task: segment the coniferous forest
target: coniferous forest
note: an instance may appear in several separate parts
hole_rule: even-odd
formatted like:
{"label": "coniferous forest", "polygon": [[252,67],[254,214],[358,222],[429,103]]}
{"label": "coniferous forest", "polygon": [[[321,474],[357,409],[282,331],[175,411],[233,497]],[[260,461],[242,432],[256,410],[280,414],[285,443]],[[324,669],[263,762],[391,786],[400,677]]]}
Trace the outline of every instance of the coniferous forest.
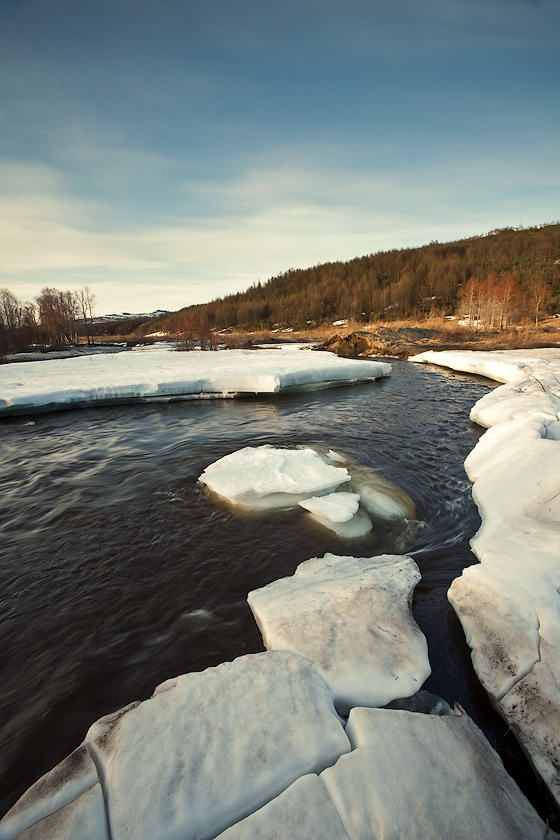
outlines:
{"label": "coniferous forest", "polygon": [[527,229],[502,229],[483,236],[447,243],[433,242],[423,247],[384,251],[343,262],[331,262],[304,269],[290,269],[266,282],[254,284],[247,291],[227,296],[205,304],[188,307],[159,320],[159,328],[179,332],[186,321],[203,321],[216,328],[268,329],[279,326],[301,329],[342,319],[351,319],[365,323],[380,320],[421,319],[432,316],[452,314],[492,315],[492,325],[497,327],[529,319],[535,320],[558,310],[560,303],[560,224],[556,223]]}

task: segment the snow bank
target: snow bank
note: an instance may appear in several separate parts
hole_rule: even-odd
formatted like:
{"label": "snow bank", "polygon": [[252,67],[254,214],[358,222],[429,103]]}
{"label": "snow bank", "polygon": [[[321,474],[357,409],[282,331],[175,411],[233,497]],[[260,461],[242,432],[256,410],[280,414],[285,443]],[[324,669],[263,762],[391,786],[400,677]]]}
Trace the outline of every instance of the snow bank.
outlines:
{"label": "snow bank", "polygon": [[481,564],[467,568],[449,589],[449,598],[464,627],[477,676],[521,742],[538,771],[560,804],[560,348],[535,351],[459,352],[428,352],[411,360],[431,362],[492,377],[506,383],[483,397],[471,410],[471,419],[489,428],[464,463],[473,485],[473,496],[479,508],[483,525],[470,543]]}
{"label": "snow bank", "polygon": [[156,345],[138,351],[96,355],[37,362],[25,362],[0,366],[0,414],[15,414],[42,409],[65,408],[115,400],[192,398],[208,395],[222,397],[245,393],[276,393],[282,390],[298,388],[317,388],[353,382],[371,381],[392,372],[390,364],[371,361],[345,360],[326,352],[267,350],[208,352],[174,352]]}
{"label": "snow bank", "polygon": [[[326,685],[308,660],[290,653],[276,652],[244,656],[200,673],[187,674],[159,685],[151,699],[128,706],[92,725],[83,745],[94,759],[106,798],[107,820],[112,840],[124,838],[179,840],[211,838],[270,801],[300,777],[332,765],[350,746]],[[70,822],[83,786],[75,786],[75,797],[61,799],[56,787],[61,784],[60,772],[54,781],[51,774],[36,784],[15,808],[20,817],[17,826],[11,811],[0,825],[0,837],[5,840],[57,811],[59,823]],[[63,840],[97,836],[98,818],[90,816],[85,834],[44,833],[35,835]]]}
{"label": "snow bank", "polygon": [[382,706],[399,697],[407,697],[418,691],[431,672],[425,638],[414,621],[410,609],[413,589],[421,578],[416,564],[409,557],[386,555],[370,558],[343,557],[327,554],[322,558],[313,558],[301,564],[292,577],[281,579],[248,594],[248,600],[268,650],[292,650],[311,660],[333,693],[337,707],[345,713],[355,705]]}
{"label": "snow bank", "polygon": [[388,519],[415,517],[415,508],[412,499],[403,491],[371,470],[331,450],[325,452],[315,448],[285,449],[265,445],[258,447],[248,447],[234,452],[209,465],[198,480],[219,496],[235,506],[251,510],[299,506],[309,511],[312,518],[345,539],[362,537],[373,528],[370,516]]}

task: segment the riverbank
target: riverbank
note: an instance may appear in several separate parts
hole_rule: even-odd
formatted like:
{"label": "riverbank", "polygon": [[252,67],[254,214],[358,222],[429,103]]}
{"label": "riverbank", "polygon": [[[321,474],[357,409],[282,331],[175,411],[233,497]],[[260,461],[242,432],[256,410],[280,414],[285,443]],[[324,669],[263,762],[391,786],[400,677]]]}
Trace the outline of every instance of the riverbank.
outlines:
{"label": "riverbank", "polygon": [[483,351],[555,347],[560,346],[560,319],[550,319],[538,327],[521,327],[500,331],[471,330],[454,322],[439,321],[433,324],[413,324],[409,322],[396,322],[335,333],[319,344],[317,349],[333,352],[340,356],[353,357],[383,356],[404,359],[427,350],[472,350]]}

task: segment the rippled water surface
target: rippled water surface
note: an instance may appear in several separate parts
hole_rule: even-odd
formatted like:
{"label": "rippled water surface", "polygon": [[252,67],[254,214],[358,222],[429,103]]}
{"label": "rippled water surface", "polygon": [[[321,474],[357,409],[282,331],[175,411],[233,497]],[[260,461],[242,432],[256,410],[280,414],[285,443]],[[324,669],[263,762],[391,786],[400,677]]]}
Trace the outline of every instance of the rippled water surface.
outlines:
{"label": "rippled water surface", "polygon": [[[415,593],[414,615],[428,638],[433,674],[425,687],[453,702],[460,702],[504,752],[515,750],[472,673],[468,648],[445,594],[452,579],[474,561],[467,543],[480,524],[462,463],[482,431],[468,420],[470,406],[493,385],[485,380],[393,361],[393,376],[370,384],[260,398],[92,408],[0,421],[1,657],[0,709],[2,813],[36,779],[79,744],[93,720],[136,699],[148,697],[158,683],[177,674],[202,669],[238,655],[263,649],[260,635],[246,602],[248,591],[293,572],[300,562],[327,552],[365,556],[386,552],[412,552],[424,576]],[[317,526],[311,527],[302,510],[236,516],[218,505],[196,479],[210,462],[236,449],[266,443],[282,446],[309,444],[333,448],[375,469],[413,496],[425,526],[409,543],[403,531],[381,525],[360,541],[345,542]]]}

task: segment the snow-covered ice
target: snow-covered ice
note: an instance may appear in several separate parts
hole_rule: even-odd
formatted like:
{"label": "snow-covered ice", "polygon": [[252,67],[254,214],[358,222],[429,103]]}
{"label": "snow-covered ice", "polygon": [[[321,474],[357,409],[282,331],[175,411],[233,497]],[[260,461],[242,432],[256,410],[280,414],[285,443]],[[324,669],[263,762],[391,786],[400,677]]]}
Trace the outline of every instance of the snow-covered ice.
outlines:
{"label": "snow-covered ice", "polygon": [[281,840],[349,840],[349,836],[345,830],[326,787],[317,775],[310,774],[300,778],[279,796],[259,810],[220,834],[216,840]]}
{"label": "snow-covered ice", "polygon": [[308,511],[311,518],[323,526],[333,531],[343,539],[351,539],[362,537],[371,531],[373,526],[370,518],[364,510],[360,508],[360,494],[341,491],[331,493],[325,496],[315,496],[300,501],[298,505]]}
{"label": "snow-covered ice", "polygon": [[29,837],[51,837],[60,840],[69,840],[77,835],[63,831],[62,826],[81,826],[79,836],[85,840],[107,837],[104,807],[99,808],[101,789],[96,766],[86,746],[82,745],[40,779],[21,797],[0,823],[0,840],[11,840],[29,829]]}
{"label": "snow-covered ice", "polygon": [[336,523],[341,523],[349,521],[356,513],[358,509],[360,501],[359,494],[344,492],[339,492],[319,497],[315,496],[298,502],[300,506],[312,513]]}
{"label": "snow-covered ice", "polygon": [[264,507],[293,506],[311,494],[330,493],[341,484],[347,482],[350,477],[346,468],[332,466],[326,463],[315,450],[308,448],[290,450],[264,445],[259,447],[248,447],[234,452],[209,465],[198,479],[213,491],[230,502],[254,509]]}
{"label": "snow-covered ice", "polygon": [[560,348],[534,351],[499,351],[488,353],[450,351],[425,353],[412,359],[488,376],[505,383],[483,397],[472,409],[470,418],[488,428],[464,464],[473,485],[473,496],[481,513],[482,526],[470,543],[481,564],[468,567],[450,588],[449,599],[462,622],[478,677],[524,747],[534,765],[560,804]]}
{"label": "snow-covered ice", "polygon": [[24,413],[29,411],[71,407],[115,400],[152,399],[162,400],[208,396],[224,397],[239,394],[276,393],[285,389],[318,388],[347,383],[370,381],[391,373],[390,363],[342,359],[328,352],[273,350],[238,350],[211,352],[177,352],[156,346],[140,350],[43,361],[0,365],[0,415]]}
{"label": "snow-covered ice", "polygon": [[500,759],[468,716],[458,708],[451,714],[441,716],[380,709],[354,708],[350,714],[347,730],[353,751],[341,757],[334,767],[327,769],[318,776],[327,788],[345,829],[352,840],[371,840],[378,837],[387,840],[425,840],[429,838],[452,838],[456,840],[512,840],[516,838],[540,840],[547,835],[547,828],[505,770]]}
{"label": "snow-covered ice", "polygon": [[101,786],[98,782],[94,787],[87,790],[76,799],[32,825],[18,836],[18,840],[45,840],[50,837],[54,840],[111,840],[107,825],[105,803]]}
{"label": "snow-covered ice", "polygon": [[344,712],[355,705],[382,706],[398,697],[406,697],[418,691],[431,672],[425,638],[413,619],[410,608],[413,589],[421,577],[415,562],[408,557],[389,555],[367,558],[346,557],[327,554],[322,558],[313,558],[301,564],[293,576],[277,580],[262,588],[249,593],[248,600],[268,650],[292,650],[311,660],[332,691],[338,708]]}
{"label": "snow-covered ice", "polygon": [[198,479],[224,500],[245,510],[255,510],[299,506],[307,510],[312,518],[345,539],[361,538],[373,528],[370,516],[387,519],[414,517],[415,513],[414,503],[407,494],[372,470],[336,452],[307,447],[285,449],[265,445],[257,447],[247,447],[225,456],[209,465]]}
{"label": "snow-covered ice", "polygon": [[[161,684],[148,701],[132,704],[100,720],[89,729],[83,745],[95,760],[106,798],[111,840],[122,838],[180,840],[211,838],[277,796],[300,776],[319,772],[351,748],[327,687],[311,663],[302,657],[281,651],[244,656],[205,671],[181,676]],[[38,782],[25,796],[33,809],[27,826],[53,813],[54,803],[47,784]],[[2,840],[9,840],[18,834],[9,830],[11,813],[0,826]],[[62,805],[69,805],[82,794],[84,785],[76,786],[74,799],[67,795]],[[40,811],[35,806],[46,790],[48,799]],[[27,808],[20,802],[20,827]],[[67,840],[57,834],[57,840]]]}

